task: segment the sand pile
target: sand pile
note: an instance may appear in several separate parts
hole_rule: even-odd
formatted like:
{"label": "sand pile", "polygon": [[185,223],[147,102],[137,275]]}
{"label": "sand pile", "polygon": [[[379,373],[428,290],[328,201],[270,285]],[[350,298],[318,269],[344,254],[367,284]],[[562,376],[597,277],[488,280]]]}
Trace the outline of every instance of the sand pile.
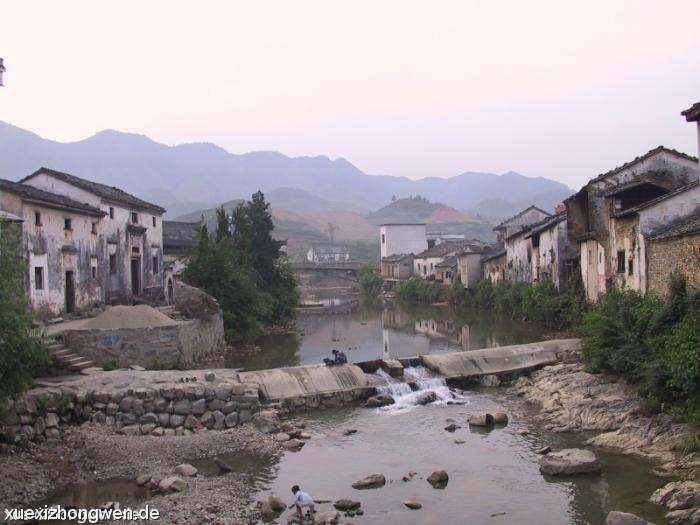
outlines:
{"label": "sand pile", "polygon": [[87,322],[83,327],[87,329],[109,329],[132,328],[144,328],[149,327],[174,325],[178,323],[159,311],[147,305],[127,306],[120,305],[109,308],[103,313]]}

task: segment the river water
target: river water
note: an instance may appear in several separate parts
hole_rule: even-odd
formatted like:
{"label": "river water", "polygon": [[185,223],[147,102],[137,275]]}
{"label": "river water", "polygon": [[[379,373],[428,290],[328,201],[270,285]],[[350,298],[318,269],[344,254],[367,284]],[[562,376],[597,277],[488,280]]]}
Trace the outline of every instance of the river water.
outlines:
{"label": "river water", "polygon": [[[436,404],[413,406],[414,393],[406,385],[387,384],[384,388],[395,395],[398,404],[380,409],[348,408],[309,412],[303,419],[313,437],[299,453],[287,452],[250,470],[261,498],[272,492],[291,502],[290,487],[297,483],[317,500],[358,499],[366,514],[344,519],[353,523],[379,525],[402,524],[430,525],[435,524],[603,524],[609,509],[633,512],[659,524],[665,523],[661,509],[645,501],[665,481],[648,474],[649,465],[637,459],[595,451],[603,465],[603,476],[557,479],[539,474],[536,449],[549,444],[555,449],[582,445],[585,436],[559,436],[536,426],[516,401],[508,398],[499,388],[452,391],[421,369],[407,371],[408,379],[417,380],[420,388],[436,390],[440,399]],[[459,316],[445,307],[412,308],[388,305],[383,308],[367,308],[343,315],[303,315],[298,322],[296,333],[265,337],[258,342],[263,351],[245,357],[230,357],[229,366],[252,369],[320,363],[333,347],[344,350],[352,361],[458,351],[535,341],[553,335],[515,321],[495,319],[475,313]],[[509,424],[486,431],[469,427],[466,423],[469,413],[483,410],[508,412]],[[362,491],[352,490],[351,483],[373,473],[383,473],[388,485],[379,489]],[[451,477],[445,490],[433,489],[425,479],[434,470],[445,469]],[[402,504],[410,499],[422,502],[423,508],[414,512]],[[462,427],[450,434],[443,429],[451,421]],[[272,522],[286,524],[290,511]],[[406,483],[401,479],[411,471],[418,473]],[[390,383],[390,378],[374,377],[373,382]],[[356,433],[345,437],[344,430],[357,429]],[[330,504],[322,504],[319,510],[333,510]]]}

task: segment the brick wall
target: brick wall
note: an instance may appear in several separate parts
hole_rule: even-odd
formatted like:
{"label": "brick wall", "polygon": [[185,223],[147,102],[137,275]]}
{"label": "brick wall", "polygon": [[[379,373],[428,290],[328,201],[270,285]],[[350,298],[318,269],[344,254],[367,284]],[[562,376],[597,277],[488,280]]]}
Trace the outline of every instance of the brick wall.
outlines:
{"label": "brick wall", "polygon": [[700,287],[700,232],[693,234],[669,239],[650,241],[648,247],[648,280],[649,292],[661,295],[667,295],[671,273],[675,271],[683,275],[691,286]]}

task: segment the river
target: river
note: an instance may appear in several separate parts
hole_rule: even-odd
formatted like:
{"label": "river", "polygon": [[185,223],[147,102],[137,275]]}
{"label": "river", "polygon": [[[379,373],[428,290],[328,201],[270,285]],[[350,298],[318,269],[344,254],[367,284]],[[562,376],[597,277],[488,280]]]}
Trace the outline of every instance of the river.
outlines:
{"label": "river", "polygon": [[[635,513],[659,524],[665,522],[661,509],[645,501],[664,481],[647,473],[650,465],[640,460],[595,450],[604,468],[601,476],[559,479],[539,474],[536,449],[549,444],[555,449],[581,445],[586,436],[559,436],[536,426],[518,401],[507,396],[503,389],[479,389],[451,392],[439,403],[415,408],[397,396],[397,406],[383,409],[348,408],[310,412],[303,418],[312,437],[300,453],[285,453],[274,461],[252,466],[251,474],[261,497],[273,492],[291,501],[290,487],[297,483],[319,500],[359,499],[366,514],[346,519],[356,524],[483,524],[514,523],[550,525],[575,524],[604,524],[607,511],[620,510]],[[407,308],[391,303],[382,308],[359,308],[356,312],[338,315],[303,315],[298,321],[296,333],[264,337],[258,343],[262,351],[246,356],[229,357],[229,366],[256,369],[318,363],[334,348],[343,349],[353,361],[465,350],[535,341],[551,335],[526,324],[472,313],[459,315],[444,307]],[[506,411],[510,417],[508,425],[487,431],[470,428],[466,422],[470,411]],[[384,473],[388,485],[377,490],[357,491],[350,484],[372,473]],[[451,477],[445,490],[434,490],[424,479],[436,469],[445,469]],[[410,499],[422,502],[422,510],[411,511],[402,504]],[[454,434],[443,430],[450,420],[461,426]],[[409,482],[401,480],[412,471],[418,473]],[[451,395],[464,404],[446,404]],[[288,512],[274,523],[287,523]],[[345,437],[343,431],[352,428],[358,432]],[[321,505],[321,510],[331,510],[331,505]]]}

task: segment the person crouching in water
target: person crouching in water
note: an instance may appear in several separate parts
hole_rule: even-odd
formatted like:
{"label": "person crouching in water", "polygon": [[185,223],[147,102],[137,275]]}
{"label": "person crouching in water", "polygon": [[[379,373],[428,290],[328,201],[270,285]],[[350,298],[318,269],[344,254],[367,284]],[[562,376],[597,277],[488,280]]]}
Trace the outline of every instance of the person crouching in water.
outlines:
{"label": "person crouching in water", "polygon": [[293,503],[288,507],[291,508],[296,507],[300,522],[303,518],[302,507],[308,507],[307,516],[312,515],[315,511],[315,506],[314,501],[308,493],[301,491],[299,485],[294,485],[291,490],[295,497]]}
{"label": "person crouching in water", "polygon": [[344,352],[333,349],[332,351],[333,357],[332,359],[324,358],[324,362],[327,366],[331,366],[345,364],[347,363],[347,358]]}

